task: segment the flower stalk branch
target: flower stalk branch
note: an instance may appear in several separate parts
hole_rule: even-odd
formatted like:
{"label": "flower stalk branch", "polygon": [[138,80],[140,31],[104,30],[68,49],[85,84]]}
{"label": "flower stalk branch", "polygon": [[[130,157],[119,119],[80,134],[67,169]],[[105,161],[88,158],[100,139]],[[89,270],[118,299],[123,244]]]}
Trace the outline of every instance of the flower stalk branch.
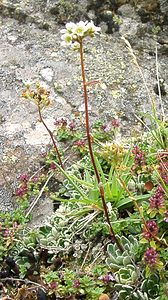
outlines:
{"label": "flower stalk branch", "polygon": [[58,160],[60,165],[63,170],[64,168],[64,167],[59,151],[55,140],[53,134],[50,129],[49,129],[42,116],[41,112],[41,108],[39,104],[38,105],[39,121],[43,124],[49,134],[53,144]]}
{"label": "flower stalk branch", "polygon": [[92,163],[96,177],[98,183],[103,206],[105,215],[109,226],[109,231],[113,241],[117,244],[118,248],[123,252],[123,250],[124,250],[122,245],[119,241],[115,235],[114,231],[111,224],[107,207],[104,194],[104,188],[101,182],[100,176],[95,162],[92,146],[92,138],[90,132],[89,116],[88,107],[88,102],[87,85],[88,85],[86,81],[85,74],[83,48],[83,42],[82,37],[79,41],[80,47],[80,57],[81,67],[83,86],[84,96],[85,110],[85,114],[86,130],[88,143],[89,151]]}
{"label": "flower stalk branch", "polygon": [[36,83],[36,89],[31,90],[30,88],[30,84],[26,84],[26,88],[23,92],[22,95],[23,98],[30,100],[37,106],[39,117],[39,121],[43,124],[47,131],[51,139],[60,165],[63,170],[64,168],[64,167],[56,142],[54,138],[54,136],[50,129],[48,127],[43,118],[42,113],[42,109],[46,108],[50,103],[50,93],[46,88],[42,86],[38,83]]}

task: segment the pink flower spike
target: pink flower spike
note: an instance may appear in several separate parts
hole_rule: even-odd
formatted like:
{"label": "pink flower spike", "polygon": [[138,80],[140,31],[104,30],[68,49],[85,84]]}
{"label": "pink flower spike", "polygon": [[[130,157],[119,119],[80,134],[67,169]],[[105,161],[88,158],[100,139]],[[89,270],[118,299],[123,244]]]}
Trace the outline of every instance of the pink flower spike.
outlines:
{"label": "pink flower spike", "polygon": [[145,262],[150,266],[153,267],[155,266],[159,258],[159,255],[154,248],[150,247],[152,248],[148,248],[144,255]]}
{"label": "pink flower spike", "polygon": [[51,169],[55,170],[56,168],[56,164],[53,162],[51,162],[50,167]]}
{"label": "pink flower spike", "polygon": [[113,119],[111,122],[111,123],[114,128],[118,128],[120,125],[119,120],[117,119]]}

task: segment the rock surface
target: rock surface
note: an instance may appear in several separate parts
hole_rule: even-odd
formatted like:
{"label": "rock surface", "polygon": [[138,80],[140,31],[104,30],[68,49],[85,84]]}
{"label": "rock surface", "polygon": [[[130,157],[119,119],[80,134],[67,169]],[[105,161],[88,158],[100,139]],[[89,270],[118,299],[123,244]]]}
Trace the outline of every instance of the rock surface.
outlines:
{"label": "rock surface", "polygon": [[[77,110],[82,111],[82,105],[83,101],[79,58],[78,54],[60,46],[60,29],[67,20],[76,20],[92,18],[97,24],[105,28],[103,33],[94,39],[86,41],[85,46],[86,70],[88,80],[101,79],[101,84],[89,88],[91,115],[92,120],[100,116],[107,120],[116,115],[121,119],[123,134],[130,135],[136,128],[137,122],[135,115],[142,111],[152,111],[143,82],[121,37],[122,34],[129,40],[133,47],[138,60],[144,71],[144,76],[150,90],[151,96],[155,99],[158,107],[158,96],[156,92],[157,83],[156,79],[155,52],[156,44],[158,49],[159,73],[164,89],[163,99],[165,110],[168,106],[168,70],[165,66],[168,62],[168,27],[163,6],[166,11],[166,1],[105,1],[102,7],[102,1],[51,1],[41,0],[34,1],[2,0],[0,4],[0,43],[0,101],[1,111],[0,115],[1,131],[1,173],[0,182],[2,187],[0,198],[0,209],[5,210],[11,209],[15,200],[12,196],[20,173],[26,172],[30,173],[38,167],[40,153],[47,149],[50,141],[44,128],[38,121],[38,117],[36,107],[22,99],[21,95],[25,81],[35,82],[39,81],[50,88],[53,100],[51,105],[44,113],[47,123],[52,131],[54,127],[54,119],[61,116],[68,116]],[[163,19],[160,23],[160,31],[157,35],[153,32],[156,28],[154,11],[161,10]],[[152,19],[142,23],[142,7],[146,14],[152,14]],[[143,5],[148,3],[158,3],[151,10]],[[71,9],[67,4],[71,2]],[[57,88],[61,86],[61,92]],[[113,19],[114,15],[118,17]]]}

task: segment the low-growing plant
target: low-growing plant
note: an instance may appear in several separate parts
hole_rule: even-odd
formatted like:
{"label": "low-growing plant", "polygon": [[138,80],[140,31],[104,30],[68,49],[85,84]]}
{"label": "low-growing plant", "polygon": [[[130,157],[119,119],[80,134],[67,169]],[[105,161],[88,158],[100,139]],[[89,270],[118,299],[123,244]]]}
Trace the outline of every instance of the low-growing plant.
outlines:
{"label": "low-growing plant", "polygon": [[[45,156],[40,171],[31,177],[26,174],[21,175],[19,185],[15,192],[19,205],[12,213],[0,213],[0,277],[7,288],[12,299],[22,300],[24,294],[30,299],[42,298],[74,300],[76,299],[109,300],[110,297],[121,300],[129,299],[166,300],[168,295],[168,288],[167,284],[168,274],[167,264],[168,258],[167,250],[168,198],[168,134],[167,125],[160,92],[159,97],[161,109],[161,117],[159,118],[141,69],[128,41],[124,40],[135,63],[138,68],[151,104],[153,115],[145,114],[144,117],[150,119],[150,127],[143,122],[148,131],[135,141],[129,140],[126,144],[116,142],[116,135],[120,125],[118,118],[112,116],[112,120],[106,123],[99,120],[91,127],[88,110],[88,96],[87,89],[88,85],[98,84],[99,80],[87,82],[84,63],[84,38],[93,37],[101,30],[91,22],[81,22],[75,24],[71,22],[66,24],[66,28],[62,30],[62,46],[69,46],[79,53],[83,86],[85,113],[85,125],[82,130],[77,130],[79,120],[63,118],[55,120],[56,130],[51,132],[43,117],[42,112],[50,103],[50,92],[39,84],[33,86],[27,85],[22,97],[32,101],[36,104],[40,120],[46,129],[52,141],[53,147]],[[41,196],[46,196],[51,198],[55,205],[55,213],[36,229],[31,230],[25,226],[30,219],[31,212]],[[78,151],[73,162],[66,161],[66,151]],[[49,185],[51,179],[56,181],[51,193]],[[65,151],[60,149],[65,141]],[[159,83],[158,65],[156,71]]]}

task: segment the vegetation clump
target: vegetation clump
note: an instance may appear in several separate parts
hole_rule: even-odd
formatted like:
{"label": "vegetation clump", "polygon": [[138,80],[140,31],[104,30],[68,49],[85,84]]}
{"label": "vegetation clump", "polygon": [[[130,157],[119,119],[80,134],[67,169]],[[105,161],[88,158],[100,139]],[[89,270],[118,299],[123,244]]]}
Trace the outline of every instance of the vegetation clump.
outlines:
{"label": "vegetation clump", "polygon": [[[52,132],[48,127],[42,113],[51,102],[49,91],[38,83],[34,86],[27,85],[22,95],[24,99],[32,101],[36,105],[40,120],[51,139],[53,148],[45,154],[41,168],[34,175],[20,174],[20,184],[15,192],[19,207],[11,213],[0,213],[0,276],[2,295],[8,299],[25,299],[108,300],[112,298],[123,300],[127,299],[166,300],[168,296],[167,237],[168,211],[168,133],[166,119],[162,109],[162,117],[158,118],[153,99],[151,103],[154,115],[150,116],[151,126],[140,138],[118,141],[117,134],[120,129],[120,120],[114,115],[108,123],[99,120],[94,124],[90,123],[88,108],[89,97],[87,87],[91,85],[99,84],[99,80],[87,81],[85,73],[84,54],[84,40],[88,37],[92,38],[101,30],[91,22],[80,21],[76,24],[71,22],[66,24],[66,28],[62,30],[62,46],[68,46],[79,54],[84,95],[85,115],[84,119],[79,116],[71,116],[70,120],[63,118],[55,120],[56,131]],[[31,230],[27,227],[33,209],[41,197],[49,197],[54,202],[55,212],[40,226]],[[142,71],[138,64],[129,42],[125,40],[127,47],[144,80]],[[148,98],[152,100],[145,82]],[[73,153],[73,160],[68,159]]]}

